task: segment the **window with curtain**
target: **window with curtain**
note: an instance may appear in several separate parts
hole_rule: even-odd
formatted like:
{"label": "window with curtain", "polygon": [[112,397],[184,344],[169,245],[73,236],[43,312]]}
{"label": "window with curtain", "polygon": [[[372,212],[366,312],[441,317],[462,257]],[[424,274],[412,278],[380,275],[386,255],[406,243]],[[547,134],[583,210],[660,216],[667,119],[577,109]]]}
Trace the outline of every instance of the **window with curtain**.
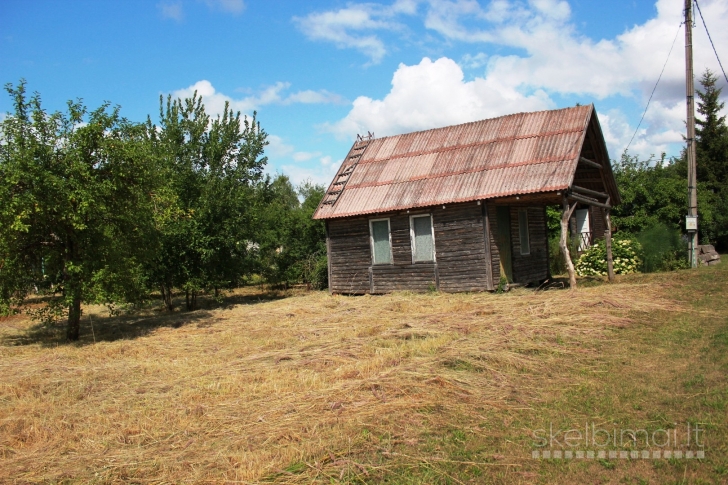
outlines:
{"label": "window with curtain", "polygon": [[430,215],[423,216],[411,216],[411,223],[412,253],[414,262],[434,261],[434,245],[432,225],[432,219]]}
{"label": "window with curtain", "polygon": [[370,227],[372,251],[373,264],[389,264],[392,262],[392,258],[390,240],[390,236],[389,219],[384,219],[382,220],[374,220],[370,221]]}
{"label": "window with curtain", "polygon": [[520,255],[526,255],[530,254],[530,243],[528,225],[528,209],[519,209],[518,214],[519,229],[520,247]]}

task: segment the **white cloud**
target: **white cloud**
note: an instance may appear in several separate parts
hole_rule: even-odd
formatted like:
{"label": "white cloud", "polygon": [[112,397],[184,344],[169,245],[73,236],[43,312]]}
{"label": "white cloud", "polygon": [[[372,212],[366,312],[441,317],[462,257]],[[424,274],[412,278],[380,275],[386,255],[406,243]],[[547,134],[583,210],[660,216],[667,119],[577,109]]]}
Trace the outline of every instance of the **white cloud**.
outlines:
{"label": "white cloud", "polygon": [[460,65],[468,69],[476,69],[484,67],[487,63],[488,59],[489,58],[487,54],[481,52],[474,55],[466,54],[461,58]]}
{"label": "white cloud", "polygon": [[320,157],[318,164],[312,166],[292,165],[283,165],[281,168],[284,173],[289,176],[293,183],[297,185],[307,180],[317,184],[321,184],[327,187],[336,173],[340,165],[342,160],[335,161],[329,156]]}
{"label": "white cloud", "polygon": [[463,71],[452,59],[441,58],[433,62],[425,57],[418,65],[408,66],[401,64],[393,76],[391,90],[381,101],[362,96],[356,99],[350,112],[344,119],[325,128],[351,139],[358,133],[374,132],[376,136],[384,136],[411,131],[445,126],[492,117],[514,112],[529,111],[551,108],[553,104],[544,92],[538,90],[529,95],[524,95],[510,86],[501,84],[498,79],[481,77],[470,81],[464,81]]}
{"label": "white cloud", "polygon": [[412,15],[416,13],[419,0],[398,0],[388,6],[371,3],[350,4],[345,8],[336,10],[312,13],[304,17],[294,17],[293,21],[302,32],[311,40],[333,42],[338,48],[353,48],[359,51],[370,59],[372,63],[379,63],[387,53],[387,49],[384,43],[375,32],[380,31],[403,31],[405,27],[394,19],[399,15]]}
{"label": "white cloud", "polygon": [[[650,108],[630,151],[642,153],[676,150],[684,130],[684,68],[681,0],[656,0],[656,16],[641,24],[633,26],[613,38],[593,39],[578,30],[572,19],[570,4],[562,0],[530,0],[526,2],[492,1],[486,5],[474,0],[428,0],[415,3],[406,13],[395,12],[392,8],[368,4],[348,4],[347,10],[362,9],[367,12],[379,12],[387,8],[387,25],[396,25],[401,15],[418,15],[425,27],[448,42],[472,43],[480,46],[476,53],[463,55],[459,63],[466,69],[486,68],[483,75],[466,82],[460,68],[447,57],[433,62],[426,58],[418,65],[401,65],[393,75],[391,92],[379,100],[363,96],[356,98],[347,117],[325,128],[348,137],[372,130],[379,136],[441,126],[515,112],[556,107],[555,96],[579,97],[581,101],[614,106],[617,101],[632,104],[631,112],[641,112],[662,68],[674,38],[675,44]],[[611,109],[602,122],[612,157],[619,156],[634,132],[637,120],[630,120]],[[728,2],[720,0],[703,0],[701,6],[717,48],[728,45],[728,30],[718,27],[728,22]],[[717,72],[719,68],[702,26],[699,22],[693,34],[696,79],[706,66]],[[482,50],[488,45],[517,49],[518,54],[503,55]],[[384,53],[389,47],[382,42]]]}
{"label": "white cloud", "polygon": [[171,19],[180,22],[183,20],[184,16],[183,8],[181,2],[169,3],[164,2],[157,5],[159,9],[162,17]]}
{"label": "white cloud", "polygon": [[267,138],[269,143],[265,150],[267,155],[270,157],[279,158],[285,158],[293,154],[295,150],[293,146],[286,143],[283,140],[280,136],[274,135],[269,134]]}
{"label": "white cloud", "polygon": [[292,157],[296,162],[304,162],[321,155],[321,152],[316,151],[318,152],[295,152]]}
{"label": "white cloud", "polygon": [[201,80],[186,88],[176,90],[171,93],[172,97],[184,99],[192,96],[195,91],[202,97],[207,113],[213,115],[222,114],[225,102],[229,102],[232,110],[244,113],[249,113],[262,106],[273,104],[288,105],[296,103],[315,104],[333,103],[340,104],[345,102],[342,97],[326,90],[316,91],[308,90],[285,94],[291,85],[286,82],[279,82],[265,88],[257,94],[237,99],[217,91],[209,81]]}

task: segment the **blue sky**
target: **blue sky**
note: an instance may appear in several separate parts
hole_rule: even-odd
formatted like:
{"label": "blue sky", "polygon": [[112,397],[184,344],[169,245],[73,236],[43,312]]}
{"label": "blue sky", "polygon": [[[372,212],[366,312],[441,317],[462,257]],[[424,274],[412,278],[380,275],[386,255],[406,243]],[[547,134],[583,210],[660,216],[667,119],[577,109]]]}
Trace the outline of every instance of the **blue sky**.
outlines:
{"label": "blue sky", "polygon": [[[476,120],[511,113],[595,103],[612,158],[618,158],[630,140],[676,35],[677,39],[662,80],[630,152],[643,156],[679,153],[684,118],[684,34],[681,28],[682,0],[637,1],[551,0],[389,0],[378,2],[336,1],[241,0],[83,1],[0,1],[0,81],[4,84],[26,79],[29,90],[40,92],[47,110],[63,110],[67,99],[82,98],[91,109],[106,100],[121,106],[123,116],[138,121],[158,117],[158,95],[186,96],[198,89],[211,113],[219,112],[226,100],[246,115],[255,111],[270,137],[268,172],[286,172],[296,183],[308,178],[326,184],[357,134],[369,131],[381,136]],[[719,54],[728,59],[728,0],[701,0],[701,6]],[[695,71],[720,69],[699,20],[695,28]],[[0,96],[0,113],[12,109],[8,95]]]}

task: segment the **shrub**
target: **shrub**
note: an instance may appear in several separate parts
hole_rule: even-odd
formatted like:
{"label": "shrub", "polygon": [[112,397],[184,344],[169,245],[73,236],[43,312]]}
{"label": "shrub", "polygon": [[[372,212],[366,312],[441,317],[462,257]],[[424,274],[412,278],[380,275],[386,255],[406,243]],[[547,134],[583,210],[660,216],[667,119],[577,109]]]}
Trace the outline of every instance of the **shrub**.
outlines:
{"label": "shrub", "polygon": [[[612,240],[612,251],[615,274],[627,274],[640,272],[642,268],[642,260],[641,255],[642,249],[639,242],[630,239],[622,238]],[[607,276],[607,262],[605,242],[600,240],[593,245],[582,254],[575,266],[576,272],[579,276]]]}
{"label": "shrub", "polygon": [[671,228],[664,224],[658,223],[649,226],[638,233],[636,237],[643,249],[644,268],[644,272],[668,271],[687,268],[689,265],[687,258],[687,242],[682,240],[679,230]]}

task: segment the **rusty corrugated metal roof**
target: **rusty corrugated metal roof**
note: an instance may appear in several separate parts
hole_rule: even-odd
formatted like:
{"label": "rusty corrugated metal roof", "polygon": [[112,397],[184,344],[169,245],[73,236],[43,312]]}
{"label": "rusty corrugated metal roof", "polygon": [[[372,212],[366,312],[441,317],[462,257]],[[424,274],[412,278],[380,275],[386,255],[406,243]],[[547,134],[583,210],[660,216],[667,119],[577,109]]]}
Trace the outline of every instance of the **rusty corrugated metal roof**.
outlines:
{"label": "rusty corrugated metal roof", "polygon": [[381,138],[370,141],[344,188],[333,204],[321,204],[314,215],[314,219],[327,219],[500,197],[566,189],[571,185],[589,124],[596,115],[593,105],[555,110],[516,114],[459,125]]}

